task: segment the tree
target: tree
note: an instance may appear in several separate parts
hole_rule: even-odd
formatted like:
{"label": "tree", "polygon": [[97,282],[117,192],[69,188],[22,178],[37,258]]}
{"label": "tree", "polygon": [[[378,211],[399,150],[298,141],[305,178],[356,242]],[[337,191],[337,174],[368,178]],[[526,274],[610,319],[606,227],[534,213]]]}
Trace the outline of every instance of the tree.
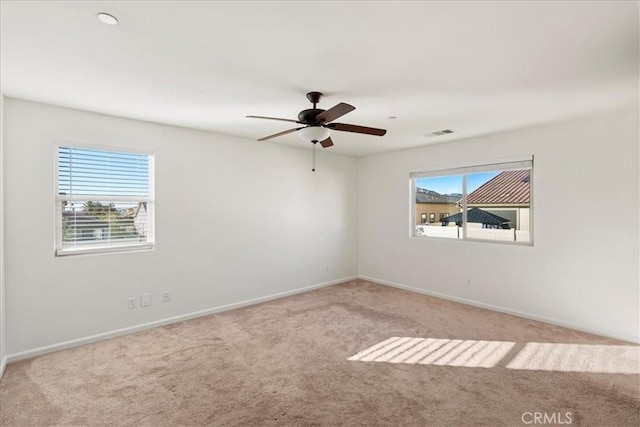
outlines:
{"label": "tree", "polygon": [[83,210],[87,213],[102,219],[108,220],[114,216],[118,216],[118,212],[113,203],[105,204],[95,201],[88,201],[83,204]]}
{"label": "tree", "polygon": [[100,219],[109,223],[109,235],[111,239],[117,239],[132,238],[139,237],[133,223],[133,218],[127,215],[125,211],[118,210],[113,203],[104,204],[97,201],[88,201],[83,204],[83,211],[90,215]]}

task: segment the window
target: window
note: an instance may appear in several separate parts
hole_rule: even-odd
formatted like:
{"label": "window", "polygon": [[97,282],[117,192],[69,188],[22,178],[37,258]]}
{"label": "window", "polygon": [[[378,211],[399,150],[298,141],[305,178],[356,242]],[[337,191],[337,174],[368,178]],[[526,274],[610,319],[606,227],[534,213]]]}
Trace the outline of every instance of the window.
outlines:
{"label": "window", "polygon": [[[475,240],[532,244],[532,194],[531,187],[533,167],[533,160],[503,163],[446,170],[417,172],[411,174],[413,193],[414,212],[430,209],[439,212],[440,227],[426,227],[412,220],[412,236],[447,238],[465,240]],[[435,222],[435,213],[429,213],[429,223]]]}
{"label": "window", "polygon": [[423,223],[423,224],[427,222],[427,214],[425,213],[421,213],[421,223]]}
{"label": "window", "polygon": [[153,155],[136,152],[108,151],[90,148],[59,146],[57,152],[56,237],[56,255],[118,251],[135,249],[152,248],[154,241]]}

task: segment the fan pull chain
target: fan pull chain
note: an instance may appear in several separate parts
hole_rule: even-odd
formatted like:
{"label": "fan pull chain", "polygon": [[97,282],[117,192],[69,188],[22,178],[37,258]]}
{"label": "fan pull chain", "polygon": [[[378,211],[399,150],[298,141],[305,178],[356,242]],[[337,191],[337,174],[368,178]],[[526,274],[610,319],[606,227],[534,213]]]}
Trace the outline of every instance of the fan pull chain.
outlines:
{"label": "fan pull chain", "polygon": [[313,145],[312,164],[312,172],[315,172],[316,166],[316,148],[317,142],[315,141],[314,140]]}

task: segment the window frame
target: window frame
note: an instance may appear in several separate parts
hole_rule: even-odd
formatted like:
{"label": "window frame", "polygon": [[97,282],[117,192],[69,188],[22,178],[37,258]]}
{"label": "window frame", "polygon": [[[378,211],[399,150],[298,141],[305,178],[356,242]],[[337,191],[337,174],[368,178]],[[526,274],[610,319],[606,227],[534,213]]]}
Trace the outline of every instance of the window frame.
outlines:
{"label": "window frame", "polygon": [[[534,240],[534,200],[534,155],[513,160],[465,166],[442,168],[426,168],[413,171],[409,173],[410,196],[410,221],[409,238],[432,240],[450,240],[474,242],[502,244],[520,246],[534,246]],[[530,173],[529,184],[529,241],[525,242],[492,240],[486,239],[471,238],[467,236],[467,196],[467,175],[482,172],[517,170],[529,169]],[[439,177],[460,175],[462,179],[462,232],[460,237],[454,239],[445,237],[421,235],[416,234],[416,219],[415,215],[416,205],[416,180],[422,178]]]}
{"label": "window frame", "polygon": [[[57,140],[54,144],[54,190],[54,256],[59,257],[76,255],[103,254],[154,250],[156,241],[155,234],[155,152],[148,149],[124,146],[86,143],[62,140]],[[136,242],[128,241],[121,244],[99,245],[89,244],[79,247],[63,248],[62,206],[62,202],[74,197],[62,197],[58,194],[59,190],[59,151],[61,147],[120,153],[140,154],[148,156],[148,195],[145,200],[147,213],[147,242]],[[127,196],[100,196],[100,202],[117,201],[127,201]],[[137,197],[135,201],[141,201]],[[130,201],[134,201],[132,197]]]}

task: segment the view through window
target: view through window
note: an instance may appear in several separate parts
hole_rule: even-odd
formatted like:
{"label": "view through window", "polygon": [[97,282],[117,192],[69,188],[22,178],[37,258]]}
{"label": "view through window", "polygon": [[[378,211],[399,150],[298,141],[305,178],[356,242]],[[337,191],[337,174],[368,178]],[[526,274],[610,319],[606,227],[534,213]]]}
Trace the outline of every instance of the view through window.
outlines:
{"label": "view through window", "polygon": [[[520,161],[446,170],[412,173],[414,210],[412,227],[414,236],[480,240],[532,244],[531,187],[533,161]],[[428,215],[429,219],[427,224],[422,219]]]}
{"label": "view through window", "polygon": [[108,151],[77,147],[67,147],[59,146],[57,152],[57,181],[56,212],[57,220],[56,255],[79,253],[110,251],[151,247],[154,241],[153,218],[153,156],[141,153]]}

